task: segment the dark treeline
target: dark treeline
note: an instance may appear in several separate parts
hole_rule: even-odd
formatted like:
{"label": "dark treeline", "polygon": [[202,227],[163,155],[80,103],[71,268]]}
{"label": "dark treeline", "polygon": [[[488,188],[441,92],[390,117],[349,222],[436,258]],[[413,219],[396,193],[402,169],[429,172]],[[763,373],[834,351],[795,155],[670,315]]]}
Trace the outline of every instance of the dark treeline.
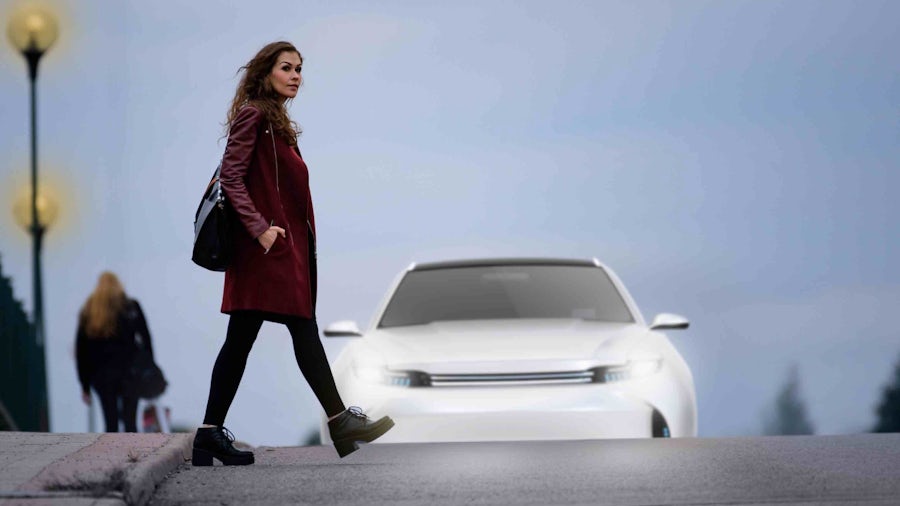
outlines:
{"label": "dark treeline", "polygon": [[[798,366],[794,364],[789,368],[786,380],[765,416],[763,433],[767,435],[792,435],[815,434],[814,426],[809,417],[806,406],[801,394],[800,375]],[[881,398],[875,410],[876,421],[870,432],[900,432],[900,357],[898,357],[892,376],[882,390]]]}
{"label": "dark treeline", "polygon": [[894,366],[893,376],[883,389],[881,400],[876,410],[877,420],[872,432],[900,432],[900,356]]}

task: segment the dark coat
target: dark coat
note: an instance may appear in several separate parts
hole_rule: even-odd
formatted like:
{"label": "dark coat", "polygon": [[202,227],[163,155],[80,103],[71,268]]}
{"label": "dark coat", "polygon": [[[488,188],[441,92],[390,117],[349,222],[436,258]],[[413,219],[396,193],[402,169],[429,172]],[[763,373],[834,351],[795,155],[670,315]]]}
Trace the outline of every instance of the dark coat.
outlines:
{"label": "dark coat", "polygon": [[126,371],[131,364],[137,348],[136,339],[141,339],[141,343],[152,354],[152,342],[144,314],[138,302],[130,298],[117,316],[116,332],[108,338],[101,338],[88,336],[84,327],[84,318],[80,316],[76,339],[76,361],[79,380],[83,392],[88,392],[91,386],[100,389],[122,390],[117,386],[124,380]]}
{"label": "dark coat", "polygon": [[[315,224],[307,168],[298,150],[272,131],[269,123],[258,109],[249,105],[241,109],[231,126],[220,173],[222,188],[236,216],[233,238],[233,257],[225,274],[222,312],[229,313],[238,310],[253,310],[282,315],[314,318],[316,293],[315,244]],[[278,236],[270,251],[266,254],[257,239],[271,224],[284,228],[287,237]]]}

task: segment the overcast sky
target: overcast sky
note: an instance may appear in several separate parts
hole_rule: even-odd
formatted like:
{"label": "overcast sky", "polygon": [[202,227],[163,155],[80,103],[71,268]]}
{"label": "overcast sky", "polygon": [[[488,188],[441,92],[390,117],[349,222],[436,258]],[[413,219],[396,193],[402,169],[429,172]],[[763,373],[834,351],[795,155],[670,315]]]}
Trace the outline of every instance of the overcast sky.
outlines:
{"label": "overcast sky", "polygon": [[[190,263],[193,212],[223,149],[222,123],[237,82],[236,71],[266,42],[287,38],[303,52],[305,83],[290,112],[304,130],[299,145],[310,168],[319,235],[319,324],[350,318],[366,325],[393,278],[412,261],[498,256],[598,257],[619,274],[648,319],[658,312],[682,313],[692,321],[690,330],[669,335],[692,369],[697,386],[700,436],[752,435],[762,431],[764,413],[796,362],[812,422],[820,433],[851,433],[871,427],[879,394],[900,354],[900,333],[889,318],[900,306],[896,190],[900,185],[899,3],[891,1],[610,1],[310,2],[279,0],[244,2],[58,1],[62,37],[41,63],[39,90],[41,181],[62,191],[63,216],[44,241],[45,301],[52,428],[56,431],[87,430],[72,354],[77,314],[101,270],[114,270],[146,310],[159,362],[172,384],[164,399],[179,425],[201,423],[212,365],[223,339],[228,318],[220,313],[222,277]],[[267,323],[260,335],[226,424],[242,439],[255,444],[295,445],[318,425],[318,406],[296,366],[285,328]],[[26,307],[31,308],[30,238],[11,220],[12,199],[28,175],[28,90],[24,60],[3,39],[0,56],[0,263]],[[21,1],[0,0],[4,29],[10,10]],[[326,350],[334,359],[343,341],[326,338]]]}

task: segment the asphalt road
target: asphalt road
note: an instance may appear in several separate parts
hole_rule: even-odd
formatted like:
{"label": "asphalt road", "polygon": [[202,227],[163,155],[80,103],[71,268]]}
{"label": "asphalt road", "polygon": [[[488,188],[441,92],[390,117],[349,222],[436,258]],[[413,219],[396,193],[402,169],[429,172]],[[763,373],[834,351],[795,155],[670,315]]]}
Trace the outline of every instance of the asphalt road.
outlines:
{"label": "asphalt road", "polygon": [[396,444],[370,444],[345,459],[339,459],[331,447],[258,448],[256,465],[244,467],[182,467],[159,486],[150,504],[158,506],[181,504],[275,504],[455,505],[522,504],[543,505],[608,504],[630,505],[737,504],[841,504],[900,505],[900,434],[865,434],[867,435],[697,439],[611,440],[472,443]]}

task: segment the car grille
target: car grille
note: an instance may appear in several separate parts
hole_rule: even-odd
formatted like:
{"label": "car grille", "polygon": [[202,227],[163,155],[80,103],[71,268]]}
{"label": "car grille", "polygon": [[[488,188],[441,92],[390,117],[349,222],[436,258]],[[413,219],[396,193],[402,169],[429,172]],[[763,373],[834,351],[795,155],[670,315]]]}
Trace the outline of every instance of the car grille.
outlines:
{"label": "car grille", "polygon": [[518,385],[569,384],[591,383],[594,378],[594,372],[590,370],[576,371],[529,373],[466,374],[430,374],[430,385],[435,387],[448,386]]}

